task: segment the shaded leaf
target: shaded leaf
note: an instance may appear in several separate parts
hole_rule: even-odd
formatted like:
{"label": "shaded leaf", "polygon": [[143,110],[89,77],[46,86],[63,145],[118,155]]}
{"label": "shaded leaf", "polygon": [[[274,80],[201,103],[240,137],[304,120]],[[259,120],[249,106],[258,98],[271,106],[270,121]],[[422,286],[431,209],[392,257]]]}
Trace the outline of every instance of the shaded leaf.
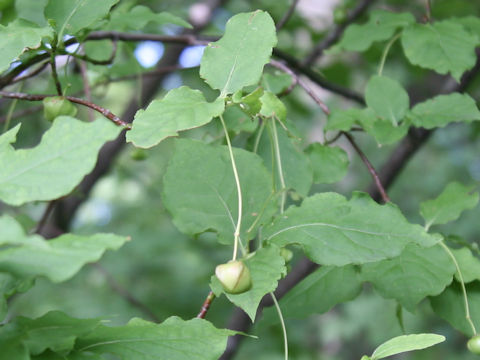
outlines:
{"label": "shaded leaf", "polygon": [[[287,189],[292,189],[302,196],[307,196],[312,184],[313,178],[313,170],[308,158],[304,152],[297,148],[294,139],[290,138],[285,130],[277,123],[276,127],[280,152],[282,172]],[[265,131],[259,143],[258,154],[262,157],[267,168],[275,178],[276,189],[281,189],[281,183],[278,171],[275,153],[273,153],[272,142],[273,135],[271,136]],[[272,131],[272,123],[267,123],[268,131]]]}
{"label": "shaded leaf", "polygon": [[281,121],[286,121],[286,108],[282,101],[275,95],[269,91],[265,91],[260,99],[261,103],[261,108],[259,112],[262,115],[266,117],[273,117],[277,118]]}
{"label": "shaded leaf", "polygon": [[374,10],[370,12],[369,22],[361,25],[355,24],[349,26],[346,30],[338,44],[333,47],[331,51],[345,50],[350,51],[365,51],[371,46],[373,42],[386,40],[392,37],[396,29],[405,27],[415,22],[413,15],[409,13],[395,13],[383,10]]}
{"label": "shaded leaf", "polygon": [[224,329],[217,329],[208,321],[196,318],[191,320],[185,321],[177,317],[170,317],[161,324],[157,324],[134,318],[126,326],[110,327],[101,325],[87,336],[76,341],[76,352],[92,352],[98,354],[114,354],[121,359],[152,360],[162,359],[177,360],[189,360],[193,359],[206,360],[217,360],[225,349],[228,336],[234,335],[236,332]]}
{"label": "shaded leaf", "polygon": [[390,121],[392,125],[397,126],[409,109],[409,98],[407,93],[397,81],[384,76],[372,76],[367,84],[365,95],[366,102],[369,107],[374,110],[378,117]]}
{"label": "shaded leaf", "polygon": [[303,247],[307,256],[318,264],[342,266],[348,264],[359,264],[377,261],[398,256],[408,243],[417,243],[423,246],[431,246],[440,240],[439,237],[427,234],[421,226],[408,223],[396,206],[392,204],[378,205],[368,195],[356,192],[350,201],[337,193],[322,193],[306,198],[300,207],[291,206],[283,215],[276,218],[273,223],[263,229],[263,235],[267,241],[274,243],[280,246],[297,243]]}
{"label": "shaded leaf", "polygon": [[39,318],[33,319],[22,317],[15,319],[15,324],[22,328],[24,336],[23,342],[27,347],[32,355],[38,355],[48,349],[60,353],[67,353],[73,348],[77,338],[86,335],[100,325],[100,320],[96,319],[78,319],[72,318],[61,312],[55,311],[51,311]]}
{"label": "shaded leaf", "polygon": [[[227,146],[212,146],[194,140],[180,139],[175,142],[175,151],[167,169],[164,180],[163,199],[164,205],[172,215],[174,223],[179,230],[187,234],[193,235],[212,230],[218,233],[219,241],[225,244],[233,244],[233,234],[238,215],[237,192]],[[266,170],[260,157],[255,154],[234,147],[233,152],[238,170],[242,191],[243,211],[241,234],[242,241],[253,238],[259,225],[265,222],[276,211],[270,195],[272,190],[271,177]],[[249,234],[246,231],[256,222]],[[261,216],[261,220],[257,220],[257,216]]]}
{"label": "shaded leaf", "polygon": [[[284,259],[280,254],[280,250],[275,246],[269,246],[269,247],[258,249],[253,256],[246,259],[245,263],[249,268],[252,280],[252,288],[246,292],[239,294],[225,294],[230,301],[244,310],[253,322],[254,322],[258,306],[263,296],[275,290],[282,274],[286,272]],[[211,281],[211,288],[218,297],[223,291],[222,287],[216,276],[212,276]]]}
{"label": "shaded leaf", "polygon": [[23,52],[29,48],[37,48],[41,43],[42,38],[52,36],[52,29],[49,27],[39,27],[34,24],[24,20],[15,20],[6,26],[0,25],[0,47],[2,50],[2,55],[0,58],[0,73],[1,73],[8,69],[11,63],[16,60]]}
{"label": "shaded leaf", "polygon": [[[430,298],[430,301],[433,309],[436,314],[450,323],[455,328],[470,337],[474,335],[465,315],[465,311],[463,294],[459,282],[455,282],[442,293],[438,296]],[[467,291],[471,317],[474,324],[480,324],[480,281],[476,281],[465,285]]]}
{"label": "shaded leaf", "polygon": [[473,192],[474,186],[466,186],[457,182],[453,182],[448,184],[441,194],[435,199],[425,201],[420,204],[420,212],[425,221],[427,229],[432,225],[439,224],[444,224],[458,219],[463,211],[474,208],[478,204],[479,198],[478,192]]}
{"label": "shaded leaf", "polygon": [[433,334],[412,334],[408,335],[404,335],[393,338],[387,341],[378,347],[374,352],[371,357],[372,360],[382,359],[386,357],[410,351],[424,349],[445,341],[445,337],[441,335]]}
{"label": "shaded leaf", "polygon": [[219,40],[206,46],[201,62],[200,75],[213,89],[219,89],[222,96],[236,92],[246,86],[256,84],[260,79],[265,64],[269,61],[273,47],[277,42],[274,23],[269,14],[260,10],[254,12],[237,14],[227,22],[224,36]]}
{"label": "shaded leaf", "polygon": [[[353,299],[361,292],[361,281],[354,266],[348,265],[343,267],[339,267],[323,266],[308,276],[292,288],[279,302],[284,317],[300,319],[307,317],[313,314],[321,314],[326,312],[336,305]],[[264,315],[273,318],[274,308]]]}
{"label": "shaded leaf", "polygon": [[178,135],[178,131],[181,131],[201,126],[211,121],[213,117],[219,116],[224,111],[224,100],[219,98],[212,103],[207,102],[201,92],[197,90],[193,90],[186,86],[182,86],[168,92],[166,96],[160,100],[155,100],[150,103],[146,110],[140,110],[136,113],[132,128],[126,135],[127,141],[132,142],[136,147],[149,148],[156,145],[167,137]]}
{"label": "shaded leaf", "polygon": [[275,72],[274,74],[266,73],[263,75],[261,84],[266,90],[271,92],[277,95],[284,91],[292,84],[292,80],[291,76],[285,73],[281,72]]}
{"label": "shaded leaf", "polygon": [[[469,283],[475,280],[480,280],[480,259],[472,254],[471,250],[465,247],[458,249],[450,249],[456,259],[461,271],[464,283]],[[460,277],[457,271],[455,274],[455,279],[460,282]]]}
{"label": "shaded leaf", "polygon": [[461,122],[459,121],[470,122],[476,120],[480,120],[480,112],[477,107],[475,101],[467,94],[454,93],[446,95],[440,95],[418,104],[414,106],[410,113],[414,126],[430,129],[437,127],[443,127],[452,122]]}
{"label": "shaded leaf", "polygon": [[423,248],[415,244],[409,244],[405,248],[400,256],[375,263],[365,264],[362,268],[362,276],[365,281],[370,281],[376,289],[383,297],[396,299],[400,304],[410,311],[414,310],[416,305],[423,299],[428,296],[432,296],[440,294],[451,282],[456,269],[452,260],[444,250],[439,246],[435,246],[428,248]]}
{"label": "shaded leaf", "polygon": [[372,110],[368,110],[368,114],[366,109],[362,109],[353,108],[345,110],[337,109],[333,109],[331,114],[329,117],[324,130],[330,130],[349,131],[354,124],[359,124],[363,121],[361,119],[365,117],[374,117],[374,114]]}
{"label": "shaded leaf", "polygon": [[33,148],[16,150],[7,143],[13,143],[20,126],[18,125],[0,136],[0,167],[2,171],[0,175],[0,200],[12,205],[20,205],[27,202],[39,200],[50,200],[58,198],[71,192],[74,188],[93,168],[96,162],[98,152],[105,142],[115,139],[122,129],[104,119],[99,119],[93,122],[83,122],[71,117],[61,116],[54,121],[50,129],[45,132],[39,145]]}
{"label": "shaded leaf", "polygon": [[306,150],[313,168],[313,173],[314,177],[313,179],[314,183],[333,183],[342,179],[347,173],[349,162],[348,155],[343,149],[339,147],[325,146],[318,143],[310,144]]}
{"label": "shaded leaf", "polygon": [[415,24],[408,27],[404,30],[401,39],[403,48],[406,56],[411,63],[427,69],[431,69],[441,74],[446,74],[450,72],[455,79],[459,81],[463,73],[474,66],[476,59],[475,48],[479,42],[477,37],[469,33],[460,25],[452,21],[446,20],[436,22],[432,24]]}

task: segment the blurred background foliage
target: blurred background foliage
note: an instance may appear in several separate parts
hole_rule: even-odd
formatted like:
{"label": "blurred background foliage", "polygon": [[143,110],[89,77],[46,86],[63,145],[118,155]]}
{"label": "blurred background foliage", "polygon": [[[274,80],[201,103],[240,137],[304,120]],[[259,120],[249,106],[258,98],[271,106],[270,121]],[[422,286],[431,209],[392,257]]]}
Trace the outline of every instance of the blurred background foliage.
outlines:
{"label": "blurred background foliage", "polygon": [[[100,180],[73,220],[72,231],[81,234],[108,232],[131,236],[132,241],[118,251],[107,253],[98,265],[89,265],[67,283],[55,284],[39,279],[32,290],[15,298],[11,304],[9,318],[20,314],[36,318],[50,310],[62,310],[74,317],[101,317],[120,325],[135,316],[148,318],[147,314],[127,301],[121,293],[126,290],[151,310],[159,321],[175,314],[187,319],[195,316],[209,290],[208,283],[216,265],[228,259],[231,248],[218,245],[212,233],[190,239],[176,230],[161,202],[162,178],[171,153],[172,142],[168,140],[153,149],[141,152],[127,145],[108,175]],[[402,332],[397,316],[396,302],[382,298],[367,284],[357,300],[338,306],[326,314],[312,316],[307,319],[287,320],[292,359],[352,360],[369,353],[380,343]],[[461,123],[439,129],[409,163],[389,191],[392,201],[399,206],[410,221],[421,223],[418,208],[420,202],[435,196],[451,181],[480,184],[480,125]],[[152,70],[168,45],[146,43],[120,43],[115,63],[109,67],[88,65],[88,76],[95,102],[120,114],[130,98],[140,98],[141,73]],[[278,35],[278,48],[302,60],[334,25],[333,15],[350,10],[358,3],[352,0],[300,0],[294,15]],[[398,356],[397,359],[474,359],[464,346],[466,339],[445,322],[434,317],[428,301],[423,301],[414,314],[403,311],[404,325],[408,333],[431,332],[447,335],[447,342],[426,351]],[[323,57],[314,66],[327,80],[362,93],[368,78],[376,71],[385,42],[377,42],[366,53],[345,53]],[[408,90],[413,101],[428,98],[447,78],[409,65],[398,42],[393,45],[383,73],[400,81]],[[302,140],[304,147],[322,137],[322,128],[326,120],[318,107],[299,88],[283,99],[288,108],[288,118],[305,136]],[[242,359],[279,359],[282,355],[281,326],[260,320],[252,331],[259,339],[246,339],[235,359]],[[212,22],[202,33],[210,35],[221,35],[227,19],[238,12],[265,9],[278,21],[291,3],[286,0],[231,0],[215,11]],[[166,91],[184,84],[206,91],[207,99],[216,95],[199,79],[197,66],[202,52],[202,47],[187,47],[180,58],[181,65],[194,68],[175,71],[166,77],[156,98],[162,97]],[[25,114],[14,119],[11,126],[21,121],[22,129],[16,147],[28,147],[37,144],[43,131],[49,127],[37,103],[17,102],[14,113]],[[370,175],[345,141],[337,141],[348,152],[351,162],[347,176],[339,184],[314,186],[312,192],[334,190],[349,197],[353,190],[364,190],[370,182]],[[444,233],[460,236],[471,243],[480,240],[480,207],[467,212],[455,223],[437,227]],[[480,13],[480,2],[467,0],[433,0],[432,17],[437,20],[453,16],[466,16]],[[132,2],[145,5],[156,11],[167,11],[187,19],[195,1],[135,1],[125,0],[119,6]],[[395,145],[378,147],[372,137],[359,133],[355,138],[377,168],[386,160]],[[425,14],[425,1],[384,0],[375,2],[372,7],[410,12],[420,21]],[[58,71],[68,95],[82,93],[83,83],[76,64],[70,60]],[[17,216],[29,230],[43,213],[45,204],[39,202],[16,209],[3,206],[2,211]],[[233,306],[223,297],[215,301],[207,317],[218,327],[226,327]],[[22,91],[30,93],[54,93],[54,86],[47,72],[24,83]],[[220,128],[213,123],[203,128],[186,132],[182,136],[209,138],[215,142],[223,141]],[[349,108],[353,104],[312,84],[318,94],[332,108]],[[107,42],[91,42],[86,45],[92,57],[109,56],[112,46]],[[161,28],[152,23],[147,25],[143,32],[174,34],[179,31],[175,27]],[[478,79],[468,88],[472,98],[479,99]],[[10,22],[12,7],[1,12],[1,24]],[[239,132],[234,140],[239,145],[248,141],[249,133]],[[15,9],[24,11],[31,4],[26,0],[16,0]],[[10,103],[2,99],[0,116],[5,116]],[[79,118],[88,118],[87,109],[79,108]]]}

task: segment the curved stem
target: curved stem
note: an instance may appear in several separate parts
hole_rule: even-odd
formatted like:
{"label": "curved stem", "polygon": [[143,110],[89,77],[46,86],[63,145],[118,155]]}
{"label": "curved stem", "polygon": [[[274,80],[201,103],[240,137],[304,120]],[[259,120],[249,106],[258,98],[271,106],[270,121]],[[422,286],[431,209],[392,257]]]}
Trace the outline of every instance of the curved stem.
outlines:
{"label": "curved stem", "polygon": [[384,66],[386,59],[387,56],[391,47],[395,41],[399,38],[401,34],[400,33],[396,35],[387,43],[387,44],[383,52],[379,67],[378,71],[378,75],[381,76],[383,71]]}
{"label": "curved stem", "polygon": [[4,122],[3,132],[6,132],[9,128],[13,113],[14,110],[18,101],[18,99],[13,99],[12,103],[11,103],[7,113],[5,123]]}
{"label": "curved stem", "polygon": [[275,296],[273,292],[270,293],[276,309],[281,323],[283,333],[284,343],[284,348],[285,360],[288,360],[288,340],[285,323],[284,324],[284,319],[282,314],[281,309]]}
{"label": "curved stem", "polygon": [[232,260],[236,260],[237,256],[239,239],[240,235],[240,231],[242,219],[242,198],[241,187],[237,169],[232,147],[227,128],[224,120],[222,115],[219,116],[222,125],[224,130],[228,148],[231,162],[235,180],[237,189],[238,199],[238,217],[237,222],[234,233],[234,248],[233,253]]}
{"label": "curved stem", "polygon": [[276,120],[277,119],[273,118],[271,123],[272,125],[272,129],[274,144],[277,167],[281,185],[282,187],[281,201],[281,205],[280,212],[283,214],[285,206],[286,198],[286,191],[285,193],[286,186],[283,173],[281,157],[277,131],[276,124],[275,125]]}
{"label": "curved stem", "polygon": [[440,241],[439,244],[451,258],[455,265],[457,271],[459,275],[460,281],[461,286],[463,294],[465,311],[465,317],[471,328],[474,336],[477,335],[477,332],[470,315],[470,311],[469,306],[467,294],[463,278],[463,276],[458,263],[455,257],[447,245],[445,245],[443,241]]}
{"label": "curved stem", "polygon": [[265,126],[265,121],[264,121],[261,119],[260,118],[261,123],[256,135],[254,143],[253,152],[256,153],[257,153],[260,140],[262,136]]}

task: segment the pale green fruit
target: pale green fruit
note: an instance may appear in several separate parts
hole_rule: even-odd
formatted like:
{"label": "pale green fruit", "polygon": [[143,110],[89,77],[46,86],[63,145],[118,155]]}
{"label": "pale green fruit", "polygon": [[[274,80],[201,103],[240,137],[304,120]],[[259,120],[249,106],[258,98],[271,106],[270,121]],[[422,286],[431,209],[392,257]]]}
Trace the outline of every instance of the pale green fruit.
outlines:
{"label": "pale green fruit", "polygon": [[62,96],[56,96],[52,97],[48,97],[43,100],[44,110],[44,114],[45,118],[49,121],[53,121],[56,117],[64,115],[67,116],[75,116],[77,112],[77,108],[68,100]]}
{"label": "pale green fruit", "polygon": [[467,343],[468,350],[472,353],[475,354],[480,355],[480,335],[476,335],[470,339]]}
{"label": "pale green fruit", "polygon": [[280,255],[284,258],[285,262],[285,263],[289,263],[293,257],[293,252],[290,250],[284,247],[280,249]]}
{"label": "pale green fruit", "polygon": [[247,266],[241,261],[235,260],[237,261],[229,261],[228,263],[219,265],[216,267],[215,274],[218,279],[222,285],[223,288],[226,293],[235,294],[239,294],[247,291],[251,288],[252,284],[250,272]]}

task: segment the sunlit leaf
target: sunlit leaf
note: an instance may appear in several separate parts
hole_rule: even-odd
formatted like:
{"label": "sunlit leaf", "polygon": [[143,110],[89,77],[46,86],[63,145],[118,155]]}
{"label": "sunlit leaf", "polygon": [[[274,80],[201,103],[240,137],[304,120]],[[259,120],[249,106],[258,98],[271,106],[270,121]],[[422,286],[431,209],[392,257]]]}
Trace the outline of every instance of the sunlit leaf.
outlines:
{"label": "sunlit leaf", "polygon": [[[229,294],[225,293],[228,299],[236,305],[242,308],[249,316],[253,323],[255,319],[256,313],[259,304],[264,295],[274,291],[281,276],[285,271],[285,263],[284,259],[280,254],[279,250],[276,245],[256,250],[255,255],[245,260],[245,263],[249,268],[252,280],[252,288],[246,292],[239,294]],[[211,287],[215,294],[220,295],[223,291],[222,287],[216,276],[212,276],[211,281]]]}
{"label": "sunlit leaf", "polygon": [[146,110],[140,110],[136,113],[132,128],[127,134],[127,141],[131,142],[136,146],[144,148],[149,148],[156,145],[167,137],[178,135],[178,131],[181,131],[201,126],[211,121],[213,117],[219,116],[224,111],[224,101],[220,98],[211,103],[207,102],[201,92],[197,90],[193,90],[185,86],[171,90],[163,99],[152,101]]}
{"label": "sunlit leaf", "polygon": [[93,122],[82,122],[72,117],[60,116],[54,121],[50,129],[46,131],[39,145],[33,148],[15,150],[9,143],[13,143],[20,127],[19,125],[0,136],[0,194],[0,200],[12,205],[20,205],[27,202],[39,200],[50,200],[58,198],[71,192],[75,187],[93,168],[96,162],[98,152],[105,143],[116,138],[122,129],[105,119],[99,119]]}
{"label": "sunlit leaf", "polygon": [[479,39],[465,30],[462,26],[453,21],[445,20],[433,23],[411,25],[404,30],[401,38],[404,51],[406,56],[411,63],[427,69],[431,69],[441,74],[451,73],[454,78],[459,81],[463,73],[467,70],[473,67],[476,61],[475,47],[479,44]]}
{"label": "sunlit leaf", "polygon": [[305,199],[300,207],[292,206],[283,214],[275,219],[273,223],[265,228],[262,233],[265,239],[280,246],[291,244],[300,244],[309,258],[318,264],[342,266],[348,264],[359,264],[377,261],[398,256],[408,243],[416,243],[425,246],[430,246],[439,241],[439,237],[427,234],[421,226],[408,223],[396,206],[392,204],[378,205],[367,194],[357,193],[349,200],[336,193],[320,193]]}
{"label": "sunlit leaf", "polygon": [[434,199],[425,201],[420,204],[420,212],[425,221],[427,227],[437,224],[444,224],[458,219],[463,211],[474,208],[478,204],[479,198],[478,192],[473,192],[474,186],[466,186],[456,182],[450,183],[438,197]]}
{"label": "sunlit leaf", "polygon": [[224,36],[219,40],[208,45],[203,54],[200,70],[200,76],[214,89],[221,90],[221,96],[231,94],[241,89],[245,86],[256,84],[260,79],[265,64],[269,61],[273,47],[277,42],[274,23],[269,14],[260,10],[254,12],[238,14],[234,16],[227,22]]}

